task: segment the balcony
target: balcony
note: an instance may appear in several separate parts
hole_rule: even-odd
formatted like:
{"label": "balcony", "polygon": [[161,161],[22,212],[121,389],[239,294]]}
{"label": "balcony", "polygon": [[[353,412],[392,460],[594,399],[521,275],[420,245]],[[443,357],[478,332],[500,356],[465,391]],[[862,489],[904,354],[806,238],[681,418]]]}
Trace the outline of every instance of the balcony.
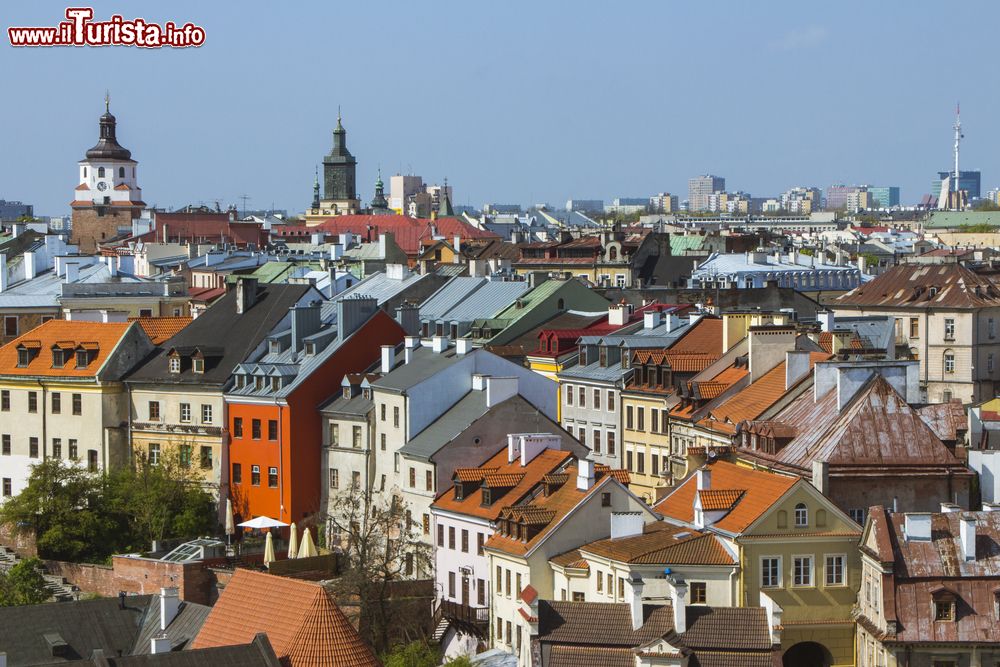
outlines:
{"label": "balcony", "polygon": [[466,633],[472,634],[484,639],[488,637],[489,627],[489,607],[474,607],[445,599],[441,598],[434,613],[434,640],[439,640],[449,626],[454,626],[459,630]]}

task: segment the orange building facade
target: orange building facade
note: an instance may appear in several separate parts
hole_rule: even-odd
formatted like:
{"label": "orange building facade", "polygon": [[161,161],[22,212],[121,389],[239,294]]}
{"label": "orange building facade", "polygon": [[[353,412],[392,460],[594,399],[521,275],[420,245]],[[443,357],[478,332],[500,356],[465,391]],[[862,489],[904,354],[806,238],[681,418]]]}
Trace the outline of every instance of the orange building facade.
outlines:
{"label": "orange building facade", "polygon": [[321,509],[321,472],[322,421],[318,406],[340,390],[340,384],[345,374],[364,371],[380,358],[381,346],[401,344],[405,334],[401,326],[386,313],[378,311],[319,363],[303,364],[290,392],[269,397],[236,395],[233,391],[226,396],[229,437],[230,493],[237,522],[264,515],[289,523],[299,523]]}

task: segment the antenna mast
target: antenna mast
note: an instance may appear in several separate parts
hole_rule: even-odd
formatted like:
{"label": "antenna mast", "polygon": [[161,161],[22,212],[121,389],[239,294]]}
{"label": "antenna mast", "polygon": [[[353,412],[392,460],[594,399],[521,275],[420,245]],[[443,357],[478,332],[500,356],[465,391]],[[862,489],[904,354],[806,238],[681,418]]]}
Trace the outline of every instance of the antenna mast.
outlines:
{"label": "antenna mast", "polygon": [[954,183],[953,190],[957,193],[959,190],[959,184],[960,174],[959,167],[960,141],[964,136],[961,131],[960,110],[960,105],[956,103],[956,119],[954,127]]}

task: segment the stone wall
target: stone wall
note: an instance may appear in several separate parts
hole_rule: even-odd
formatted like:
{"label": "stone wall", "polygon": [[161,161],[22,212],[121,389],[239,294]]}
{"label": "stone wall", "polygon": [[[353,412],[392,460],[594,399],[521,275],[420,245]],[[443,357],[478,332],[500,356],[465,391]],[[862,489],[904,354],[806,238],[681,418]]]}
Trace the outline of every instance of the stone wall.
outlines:
{"label": "stone wall", "polygon": [[51,561],[43,561],[50,574],[56,575],[75,585],[84,593],[92,593],[109,597],[115,596],[121,591],[136,594],[157,594],[162,587],[178,587],[180,599],[202,604],[212,604],[218,596],[217,587],[217,575],[212,566],[218,564],[209,562],[173,563],[151,559],[114,556],[112,566]]}
{"label": "stone wall", "polygon": [[22,533],[15,532],[9,525],[0,525],[0,545],[4,546],[13,551],[23,558],[33,557],[37,555],[36,539],[33,531]]}

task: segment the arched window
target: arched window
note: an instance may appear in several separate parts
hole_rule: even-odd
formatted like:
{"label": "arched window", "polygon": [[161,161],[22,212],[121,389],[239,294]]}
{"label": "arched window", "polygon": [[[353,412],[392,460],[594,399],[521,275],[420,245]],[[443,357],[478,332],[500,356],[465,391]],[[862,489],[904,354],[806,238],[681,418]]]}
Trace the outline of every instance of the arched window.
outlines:
{"label": "arched window", "polygon": [[808,510],[805,504],[799,502],[794,509],[794,517],[795,527],[804,527],[808,526]]}
{"label": "arched window", "polygon": [[613,246],[609,248],[609,257],[610,261],[616,261],[618,252],[617,251],[617,247]]}
{"label": "arched window", "polygon": [[119,178],[125,178],[125,171],[124,167],[120,167],[119,170]]}
{"label": "arched window", "polygon": [[564,299],[560,298],[557,303],[557,309],[562,310],[565,308]]}
{"label": "arched window", "polygon": [[105,176],[105,168],[103,167],[99,167],[98,172],[98,178],[104,178]]}

